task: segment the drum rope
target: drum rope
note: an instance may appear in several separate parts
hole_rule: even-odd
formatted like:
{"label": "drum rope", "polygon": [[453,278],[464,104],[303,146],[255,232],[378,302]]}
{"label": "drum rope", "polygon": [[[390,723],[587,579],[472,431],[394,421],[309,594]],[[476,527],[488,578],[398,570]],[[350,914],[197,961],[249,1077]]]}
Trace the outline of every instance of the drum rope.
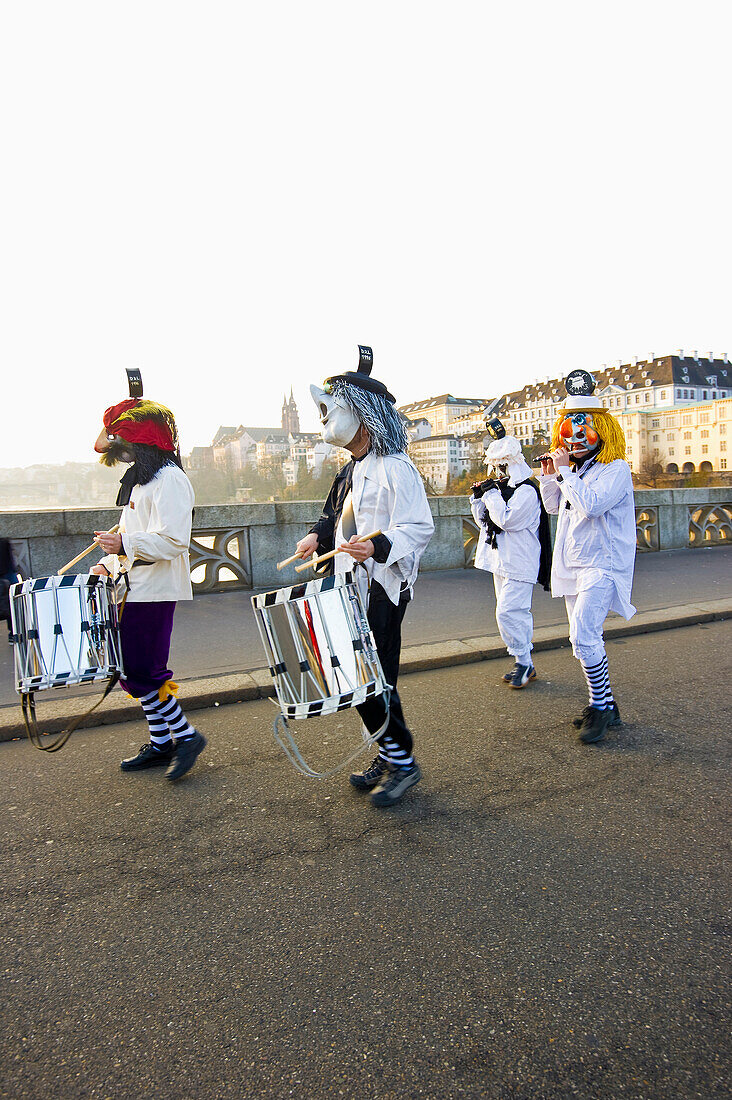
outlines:
{"label": "drum rope", "polygon": [[34,747],[45,752],[57,752],[64,746],[72,734],[79,726],[105,699],[121,678],[118,671],[113,674],[100,697],[85,713],[77,717],[54,741],[47,745],[42,743],[42,735],[37,723],[35,709],[35,692],[23,693],[21,700],[23,717],[28,737]]}
{"label": "drum rope", "polygon": [[390,701],[392,688],[386,684],[383,694],[386,707],[386,714],[385,719],[381,727],[373,733],[369,733],[362,722],[363,744],[350,754],[337,766],[324,772],[319,772],[309,766],[304,759],[291,733],[286,719],[282,713],[278,714],[274,722],[274,736],[277,743],[293,765],[300,773],[308,778],[320,780],[330,778],[341,772],[360,756],[364,751],[370,747],[386,732],[390,718]]}

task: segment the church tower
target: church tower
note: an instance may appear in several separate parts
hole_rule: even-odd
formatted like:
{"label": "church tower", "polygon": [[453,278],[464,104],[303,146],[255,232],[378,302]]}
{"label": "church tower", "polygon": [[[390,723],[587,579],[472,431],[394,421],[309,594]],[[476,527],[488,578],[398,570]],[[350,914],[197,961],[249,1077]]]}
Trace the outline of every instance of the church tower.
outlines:
{"label": "church tower", "polygon": [[288,433],[297,434],[300,432],[299,419],[299,415],[292,388],[289,400],[283,394],[282,417],[282,430]]}

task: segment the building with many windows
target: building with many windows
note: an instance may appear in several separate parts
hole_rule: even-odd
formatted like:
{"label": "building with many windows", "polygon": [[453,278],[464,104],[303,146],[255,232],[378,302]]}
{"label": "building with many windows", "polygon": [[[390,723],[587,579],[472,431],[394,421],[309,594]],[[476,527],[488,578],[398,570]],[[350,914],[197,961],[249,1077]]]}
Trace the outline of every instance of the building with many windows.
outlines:
{"label": "building with many windows", "polygon": [[[592,372],[597,382],[597,394],[606,408],[616,416],[632,412],[658,411],[732,396],[732,369],[727,356],[702,358],[695,352],[686,355],[680,350],[674,355],[638,360]],[[509,431],[528,445],[547,435],[564,400],[565,392],[563,379],[547,379],[526,385],[520,390],[505,394],[497,406],[497,413]]]}
{"label": "building with many windows", "polygon": [[729,441],[732,434],[732,397],[665,410],[659,408],[651,411],[627,409],[617,415],[626,436],[627,454],[632,470],[638,473],[648,462],[660,464],[666,474],[710,473],[714,471],[726,472],[732,468],[729,464]]}
{"label": "building with many windows", "polygon": [[430,423],[432,436],[447,434],[456,434],[454,424],[460,418],[477,409],[481,409],[491,403],[487,398],[465,398],[455,397],[449,393],[400,406],[398,410],[409,421],[425,419]]}
{"label": "building with many windows", "polygon": [[471,435],[456,436],[447,434],[433,435],[414,440],[408,445],[408,454],[427,482],[430,489],[436,493],[443,493],[449,480],[461,477],[468,471],[477,454],[482,452],[482,443],[485,431]]}

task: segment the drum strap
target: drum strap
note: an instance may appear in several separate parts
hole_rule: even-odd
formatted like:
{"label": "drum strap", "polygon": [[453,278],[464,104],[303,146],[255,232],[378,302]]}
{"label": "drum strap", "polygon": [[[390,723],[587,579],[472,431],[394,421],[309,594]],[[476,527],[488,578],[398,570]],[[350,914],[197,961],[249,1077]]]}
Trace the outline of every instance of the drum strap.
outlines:
{"label": "drum strap", "polygon": [[280,713],[276,718],[274,724],[274,737],[292,764],[300,773],[309,778],[316,779],[327,779],[339,773],[351,764],[367,749],[372,746],[387,729],[390,719],[390,708],[391,688],[387,685],[383,694],[386,710],[385,720],[381,727],[373,733],[369,733],[362,724],[363,743],[335,767],[324,772],[319,772],[310,767],[304,759],[289,729],[286,718]]}
{"label": "drum strap", "polygon": [[79,726],[106,698],[120,679],[120,672],[115,672],[107,684],[101,697],[83,714],[74,719],[68,727],[53,741],[49,744],[42,744],[42,735],[37,724],[35,709],[35,692],[24,693],[21,700],[23,717],[28,737],[35,748],[45,752],[57,752],[64,746],[72,734]]}

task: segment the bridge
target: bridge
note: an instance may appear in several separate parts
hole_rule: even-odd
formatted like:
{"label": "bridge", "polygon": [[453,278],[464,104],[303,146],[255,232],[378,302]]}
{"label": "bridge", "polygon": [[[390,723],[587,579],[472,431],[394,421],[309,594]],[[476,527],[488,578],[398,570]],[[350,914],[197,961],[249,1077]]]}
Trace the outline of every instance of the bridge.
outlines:
{"label": "bridge", "polygon": [[[581,747],[567,721],[586,701],[582,679],[567,647],[562,604],[535,590],[538,681],[524,692],[510,692],[498,680],[506,662],[494,628],[491,578],[471,568],[433,568],[421,575],[405,624],[404,707],[417,739],[424,780],[394,809],[378,812],[339,778],[318,785],[295,774],[271,738],[272,705],[245,587],[204,593],[177,611],[173,666],[183,674],[182,701],[210,742],[194,771],[174,788],[158,774],[124,775],[117,762],[146,739],[136,706],[115,693],[95,727],[80,731],[50,760],[21,739],[1,743],[5,903],[0,1096],[151,1098],[369,1098],[725,1097],[730,1068],[726,986],[720,958],[729,931],[724,812],[729,793],[729,666],[732,583],[722,500],[706,501],[717,536],[685,501],[689,546],[665,551],[669,514],[655,511],[659,547],[639,554],[634,591],[637,619],[608,622],[608,654],[624,724],[599,746]],[[310,760],[332,764],[359,738],[353,714],[299,723],[297,736]],[[0,661],[0,728],[17,738],[17,713],[7,652]],[[457,501],[445,516],[465,559],[470,537]],[[56,697],[38,709],[60,723],[76,702]],[[270,532],[274,560],[293,544],[289,533]],[[249,552],[264,536],[249,529]],[[301,533],[305,513],[294,513],[293,526]],[[74,554],[66,543],[53,566]]]}

